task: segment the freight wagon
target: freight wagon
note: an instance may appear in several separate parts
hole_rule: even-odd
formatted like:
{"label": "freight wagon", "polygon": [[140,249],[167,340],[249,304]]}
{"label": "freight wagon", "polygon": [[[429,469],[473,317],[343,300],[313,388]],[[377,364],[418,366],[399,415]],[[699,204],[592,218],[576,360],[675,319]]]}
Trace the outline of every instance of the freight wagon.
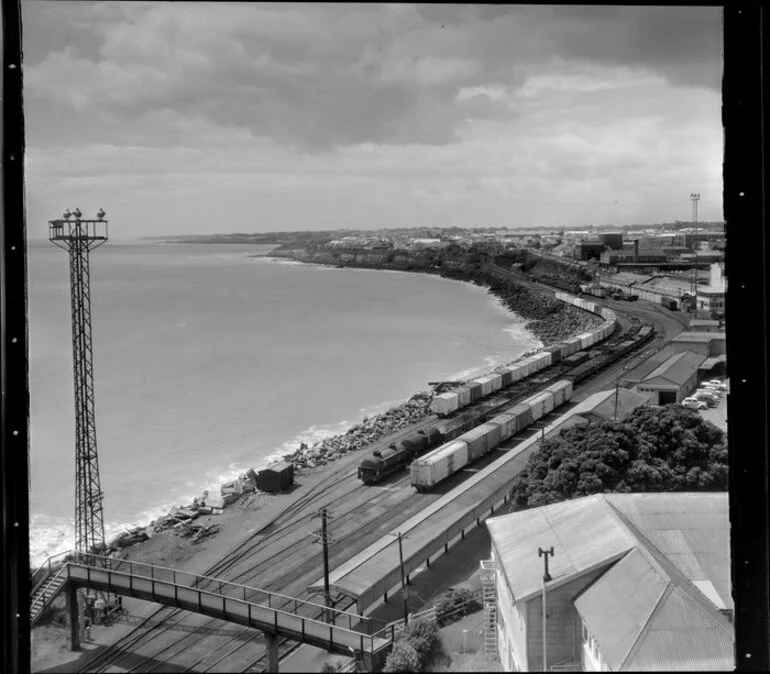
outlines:
{"label": "freight wagon", "polygon": [[443,431],[436,425],[424,431],[417,431],[398,443],[393,444],[383,450],[375,450],[371,456],[362,460],[358,468],[357,475],[364,483],[369,484],[377,483],[389,475],[408,465],[413,459],[440,444],[445,438]]}
{"label": "freight wagon", "polygon": [[572,383],[567,380],[562,380],[483,424],[440,446],[436,449],[413,461],[410,467],[411,483],[419,492],[427,491],[467,465],[479,459],[505,440],[528,426],[571,398],[572,394]]}
{"label": "freight wagon", "polygon": [[559,300],[600,316],[605,320],[602,324],[578,336],[564,342],[546,348],[538,353],[523,359],[510,366],[496,368],[492,373],[472,380],[467,385],[456,390],[435,396],[431,403],[430,410],[441,417],[447,417],[464,408],[516,382],[556,363],[609,337],[615,331],[616,319],[615,313],[594,303],[564,292],[556,292],[555,297]]}

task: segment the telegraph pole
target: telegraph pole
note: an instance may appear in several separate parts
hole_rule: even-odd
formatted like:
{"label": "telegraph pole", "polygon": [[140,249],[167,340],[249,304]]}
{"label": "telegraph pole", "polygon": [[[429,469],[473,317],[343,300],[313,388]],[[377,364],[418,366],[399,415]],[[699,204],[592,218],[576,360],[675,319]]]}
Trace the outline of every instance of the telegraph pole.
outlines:
{"label": "telegraph pole", "polygon": [[542,643],[543,667],[543,671],[547,671],[547,634],[546,636],[547,621],[546,583],[553,580],[549,573],[548,558],[554,555],[554,547],[549,549],[538,548],[538,557],[544,557],[544,572],[543,581],[542,604],[542,614],[543,612],[542,623],[543,636]]}
{"label": "telegraph pole", "polygon": [[327,608],[327,614],[326,621],[334,624],[334,616],[332,610],[332,603],[330,591],[329,576],[329,558],[328,547],[330,542],[334,542],[333,536],[328,530],[328,520],[333,517],[333,512],[323,506],[319,511],[318,515],[321,519],[321,529],[311,533],[317,538],[317,542],[321,542],[322,546],[324,581],[324,592],[325,604]]}
{"label": "telegraph pole", "polygon": [[618,420],[617,419],[618,398],[619,394],[619,382],[620,381],[616,382],[615,400],[614,411],[614,421]]}
{"label": "telegraph pole", "polygon": [[[84,219],[79,209],[65,211],[62,219],[49,221],[49,241],[69,252],[70,272],[76,439],[76,458],[75,549],[81,553],[103,553],[105,548],[103,505],[103,493],[100,487],[95,422],[92,331],[90,285],[90,251],[105,243],[108,238],[106,215],[100,208],[96,219]],[[93,564],[94,560],[87,556],[87,563]]]}
{"label": "telegraph pole", "polygon": [[404,566],[403,556],[402,539],[408,537],[402,536],[400,530],[397,534],[389,533],[386,535],[397,536],[398,540],[399,556],[402,591],[403,612],[404,626],[408,626],[408,591],[405,571]]}

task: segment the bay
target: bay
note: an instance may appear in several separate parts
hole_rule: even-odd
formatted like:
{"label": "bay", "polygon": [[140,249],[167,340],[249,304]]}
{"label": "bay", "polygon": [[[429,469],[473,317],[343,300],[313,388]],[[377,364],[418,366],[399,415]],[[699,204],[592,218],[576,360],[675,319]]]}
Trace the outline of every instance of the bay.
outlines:
{"label": "bay", "polygon": [[[107,538],[126,527],[141,524],[252,467],[258,470],[273,458],[328,435],[337,433],[428,388],[426,382],[478,375],[540,344],[517,318],[479,287],[426,275],[331,268],[279,262],[252,255],[270,247],[109,241],[90,255],[97,439]],[[68,255],[47,242],[31,242],[28,249],[30,356],[31,557],[35,563],[74,544],[74,405]]]}

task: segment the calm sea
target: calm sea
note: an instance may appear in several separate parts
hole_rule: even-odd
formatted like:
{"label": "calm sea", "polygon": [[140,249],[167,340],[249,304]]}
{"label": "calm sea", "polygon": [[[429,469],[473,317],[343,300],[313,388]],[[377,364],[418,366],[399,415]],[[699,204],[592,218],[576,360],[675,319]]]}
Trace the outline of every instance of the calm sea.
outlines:
{"label": "calm sea", "polygon": [[[271,458],[346,428],[427,388],[427,381],[478,374],[539,344],[515,316],[505,311],[485,290],[472,285],[414,274],[326,268],[248,257],[266,247],[184,245],[110,242],[92,253],[91,270],[97,438],[108,537],[125,527],[143,523],[252,467],[259,469]],[[74,545],[74,414],[68,264],[67,255],[46,241],[29,246],[29,297],[31,433],[31,554],[34,562]]]}

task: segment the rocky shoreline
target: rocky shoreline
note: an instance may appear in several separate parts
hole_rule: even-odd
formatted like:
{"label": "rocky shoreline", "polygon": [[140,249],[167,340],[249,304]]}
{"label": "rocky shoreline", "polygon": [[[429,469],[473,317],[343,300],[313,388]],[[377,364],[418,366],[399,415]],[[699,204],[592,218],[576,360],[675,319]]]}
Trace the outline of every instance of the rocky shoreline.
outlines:
{"label": "rocky shoreline", "polygon": [[[203,525],[195,521],[201,516],[221,514],[225,508],[240,501],[243,507],[256,505],[256,498],[264,493],[257,490],[257,472],[250,468],[233,481],[221,485],[217,494],[206,491],[188,504],[171,508],[167,514],[154,520],[148,525],[125,530],[108,543],[101,553],[112,557],[122,557],[126,549],[165,531],[190,538],[193,544],[218,533],[218,524]],[[525,287],[490,278],[482,273],[468,273],[464,270],[452,270],[441,275],[448,279],[470,282],[487,287],[489,293],[500,299],[505,307],[527,321],[525,327],[541,341],[545,347],[585,331],[596,325],[599,319],[555,299],[535,293]],[[433,395],[429,390],[415,394],[406,401],[378,415],[364,419],[343,433],[318,441],[309,446],[303,443],[295,451],[282,455],[282,460],[293,464],[296,474],[315,469],[351,452],[360,451],[381,438],[420,421],[431,414],[430,405]],[[335,263],[290,256],[296,261],[327,266],[339,266]],[[358,263],[352,266],[377,270],[384,267]],[[436,270],[410,269],[419,273],[437,273]],[[516,360],[523,358],[539,350],[534,349],[518,356]],[[275,256],[284,259],[289,256]]]}

